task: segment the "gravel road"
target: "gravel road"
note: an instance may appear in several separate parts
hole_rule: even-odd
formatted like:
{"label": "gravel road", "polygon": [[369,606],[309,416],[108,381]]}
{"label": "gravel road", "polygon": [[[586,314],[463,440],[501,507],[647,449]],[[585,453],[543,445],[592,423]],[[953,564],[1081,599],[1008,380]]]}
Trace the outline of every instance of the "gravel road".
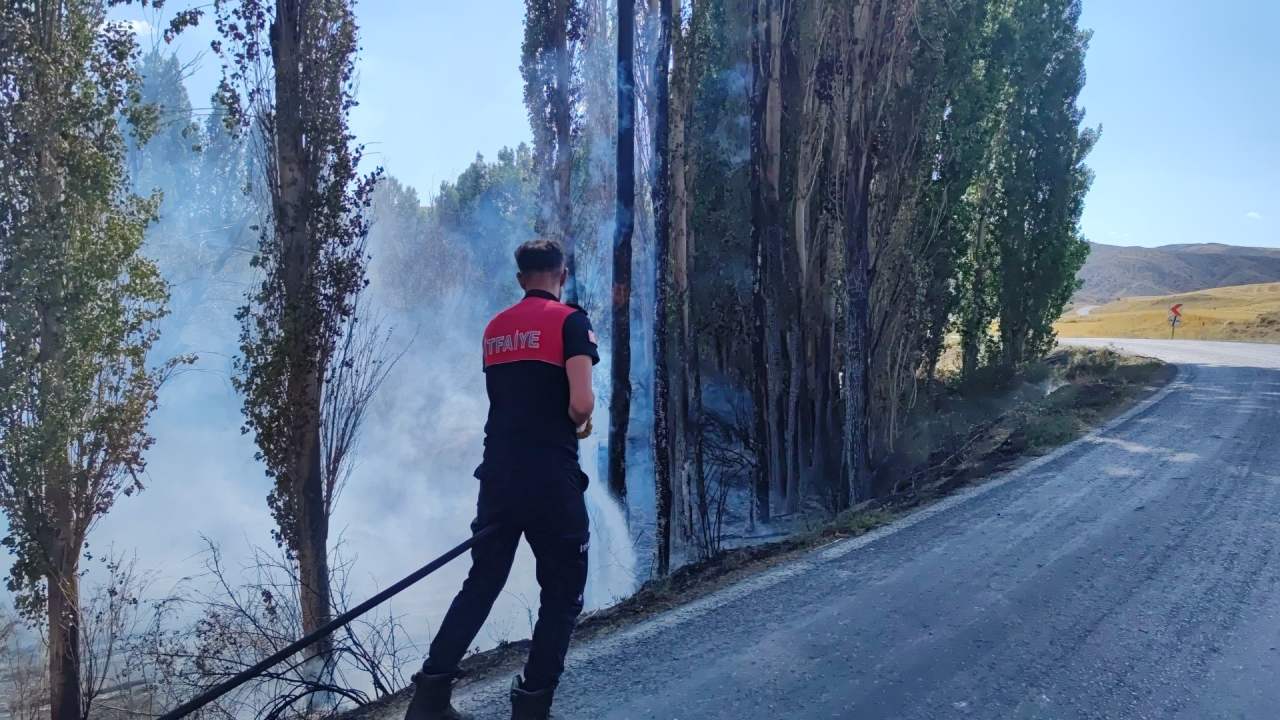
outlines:
{"label": "gravel road", "polygon": [[[1280,345],[1118,340],[1116,346],[1179,364],[1179,375],[1169,387],[1096,433],[1004,477],[965,491],[866,536],[844,540],[615,635],[574,647],[558,698],[558,717],[567,719],[922,718],[1278,718],[1280,705]],[[504,681],[469,688],[458,704],[486,719],[507,717]],[[400,719],[403,707],[391,707],[384,717]]]}

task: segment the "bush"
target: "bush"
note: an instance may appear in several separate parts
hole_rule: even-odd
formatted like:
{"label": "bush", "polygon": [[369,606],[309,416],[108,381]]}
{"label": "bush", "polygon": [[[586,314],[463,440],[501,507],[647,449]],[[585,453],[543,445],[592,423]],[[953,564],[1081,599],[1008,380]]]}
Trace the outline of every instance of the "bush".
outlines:
{"label": "bush", "polygon": [[1075,438],[1079,433],[1076,421],[1072,416],[1052,411],[1042,415],[1032,415],[1028,417],[1024,431],[1028,448],[1041,449],[1061,445]]}
{"label": "bush", "polygon": [[1066,379],[1072,381],[1089,378],[1102,378],[1111,375],[1121,363],[1121,356],[1114,350],[1107,348],[1094,350],[1090,349],[1072,349],[1065,352],[1066,358],[1066,365],[1063,374]]}

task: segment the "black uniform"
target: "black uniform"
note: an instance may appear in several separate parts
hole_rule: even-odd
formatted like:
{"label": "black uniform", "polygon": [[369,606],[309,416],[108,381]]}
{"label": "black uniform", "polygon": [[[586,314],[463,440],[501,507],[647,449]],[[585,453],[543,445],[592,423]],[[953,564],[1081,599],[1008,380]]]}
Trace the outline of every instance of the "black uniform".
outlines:
{"label": "black uniform", "polygon": [[539,611],[524,675],[526,688],[533,691],[557,685],[573,628],[581,611],[587,572],[588,520],[583,496],[588,480],[580,468],[574,424],[568,414],[569,386],[564,363],[573,356],[589,356],[594,364],[600,360],[588,316],[579,309],[560,303],[550,293],[530,291],[521,302],[498,314],[487,326],[483,342],[485,380],[491,408],[486,422],[484,458],[474,474],[480,482],[477,516],[472,525],[473,532],[497,522],[502,528],[473,547],[471,570],[431,645],[424,671],[429,674],[453,673],[487,617],[508,576],[521,535],[527,539],[536,559],[536,576],[541,589]]}

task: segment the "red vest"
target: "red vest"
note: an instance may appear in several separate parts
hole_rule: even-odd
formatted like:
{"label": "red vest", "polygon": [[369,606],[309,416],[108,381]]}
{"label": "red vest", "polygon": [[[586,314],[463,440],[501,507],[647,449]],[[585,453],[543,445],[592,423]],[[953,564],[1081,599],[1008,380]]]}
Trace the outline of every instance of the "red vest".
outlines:
{"label": "red vest", "polygon": [[537,361],[560,367],[564,367],[564,324],[566,319],[575,312],[574,308],[557,301],[537,296],[530,296],[495,316],[485,329],[482,348],[485,368],[522,361]]}

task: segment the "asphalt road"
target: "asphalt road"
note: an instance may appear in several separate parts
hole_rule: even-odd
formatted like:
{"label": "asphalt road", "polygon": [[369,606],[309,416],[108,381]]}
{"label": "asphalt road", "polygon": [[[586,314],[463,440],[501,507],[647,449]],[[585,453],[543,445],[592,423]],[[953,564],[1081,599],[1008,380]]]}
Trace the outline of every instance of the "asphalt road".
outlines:
{"label": "asphalt road", "polygon": [[[617,635],[574,647],[557,701],[558,717],[569,719],[930,718],[1280,718],[1280,346],[1201,342],[1117,341],[1120,346],[1179,364],[1179,376],[1168,388],[1098,432],[999,480],[974,488],[867,536],[837,543]],[[508,717],[504,682],[489,682],[466,691],[458,704],[486,719]]]}

